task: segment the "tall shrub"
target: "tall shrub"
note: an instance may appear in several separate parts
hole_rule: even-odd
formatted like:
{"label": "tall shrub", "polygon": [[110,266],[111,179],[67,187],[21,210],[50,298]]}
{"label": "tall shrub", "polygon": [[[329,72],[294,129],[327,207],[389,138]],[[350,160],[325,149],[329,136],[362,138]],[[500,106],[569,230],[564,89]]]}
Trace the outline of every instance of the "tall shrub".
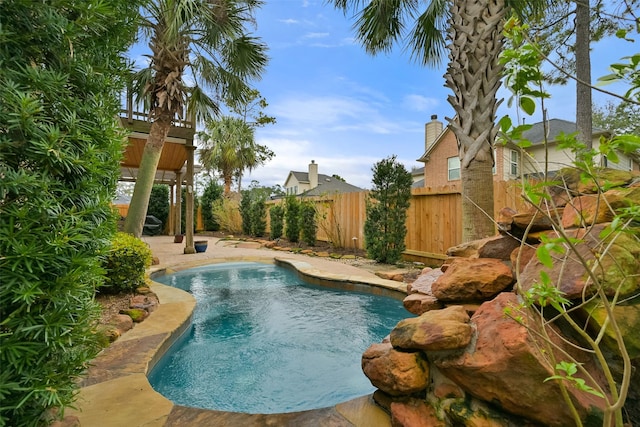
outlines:
{"label": "tall shrub", "polygon": [[211,180],[207,185],[200,199],[202,216],[204,228],[207,231],[218,231],[220,227],[213,214],[213,203],[222,197],[223,187],[216,182]]}
{"label": "tall shrub", "polygon": [[394,155],[375,164],[373,168],[373,187],[370,192],[366,204],[366,217],[364,228],[365,247],[368,257],[379,262],[392,264],[400,260],[402,253],[405,249],[406,224],[407,210],[410,204],[412,179],[410,174],[402,164],[397,161]]}
{"label": "tall shrub", "polygon": [[97,0],[42,2],[3,0],[0,4],[0,364],[0,426],[28,426],[47,425],[55,407],[64,408],[72,403],[76,394],[78,378],[99,349],[93,330],[99,311],[93,299],[95,289],[104,280],[99,258],[116,229],[110,203],[115,193],[124,138],[117,121],[120,107],[119,97],[126,70],[123,55],[134,34],[133,22],[138,6],[136,1],[114,0],[107,2]]}
{"label": "tall shrub", "polygon": [[264,198],[257,198],[252,204],[250,213],[251,219],[251,234],[256,237],[261,237],[265,235],[266,231],[266,204]]}
{"label": "tall shrub", "polygon": [[270,220],[270,238],[275,240],[281,238],[283,234],[284,222],[284,207],[280,204],[272,206],[269,210]]}
{"label": "tall shrub", "polygon": [[318,229],[316,208],[313,203],[306,201],[301,203],[300,208],[300,224],[302,240],[305,243],[310,246],[315,245],[317,236],[317,229]]}
{"label": "tall shrub", "polygon": [[300,233],[299,217],[300,213],[300,203],[295,195],[288,195],[285,201],[285,234],[287,239],[291,242],[298,242]]}
{"label": "tall shrub", "polygon": [[242,227],[245,234],[257,237],[263,237],[266,231],[266,198],[270,192],[269,188],[253,186],[246,190],[241,191],[242,197],[240,204],[240,212],[242,219]]}
{"label": "tall shrub", "polygon": [[159,184],[155,184],[152,188],[148,208],[147,215],[153,215],[161,221],[165,230],[168,223],[170,209],[169,196],[169,189],[167,185]]}
{"label": "tall shrub", "polygon": [[252,203],[251,194],[249,190],[243,190],[241,193],[241,198],[239,206],[240,211],[240,215],[242,219],[242,232],[247,235],[251,235],[252,228],[251,219],[251,207]]}
{"label": "tall shrub", "polygon": [[242,231],[242,221],[239,210],[239,203],[231,198],[223,197],[217,200],[213,204],[213,214],[216,220],[220,225],[220,229],[231,233],[238,233]]}

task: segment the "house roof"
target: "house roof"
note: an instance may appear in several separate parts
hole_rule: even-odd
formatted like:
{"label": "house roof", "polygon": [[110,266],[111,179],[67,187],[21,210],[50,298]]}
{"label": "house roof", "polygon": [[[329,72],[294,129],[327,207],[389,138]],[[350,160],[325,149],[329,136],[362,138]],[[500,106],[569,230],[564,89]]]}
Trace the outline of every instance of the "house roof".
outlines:
{"label": "house roof", "polygon": [[[548,122],[548,141],[552,142],[556,141],[560,133],[569,134],[577,132],[577,124],[570,121],[559,119],[550,119]],[[539,144],[544,142],[545,129],[543,121],[533,124],[531,128],[522,134],[523,138],[528,140],[535,144]],[[609,134],[609,132],[603,129],[597,128],[593,128],[593,135]]]}
{"label": "house roof", "polygon": [[422,179],[421,179],[417,181],[412,184],[412,188],[421,188],[425,186],[425,181],[423,177]]}
{"label": "house roof", "polygon": [[[429,146],[424,153],[420,158],[416,159],[416,161],[423,162],[427,162],[430,154],[440,142],[444,139],[444,135],[448,132],[452,132],[448,123],[442,131],[436,138]],[[424,172],[424,167],[423,170]]]}
{"label": "house roof", "polygon": [[[301,194],[303,196],[318,196],[329,193],[346,193],[363,191],[363,189],[340,180],[323,174],[318,174],[318,186]],[[309,174],[305,173],[303,174],[307,175]]]}

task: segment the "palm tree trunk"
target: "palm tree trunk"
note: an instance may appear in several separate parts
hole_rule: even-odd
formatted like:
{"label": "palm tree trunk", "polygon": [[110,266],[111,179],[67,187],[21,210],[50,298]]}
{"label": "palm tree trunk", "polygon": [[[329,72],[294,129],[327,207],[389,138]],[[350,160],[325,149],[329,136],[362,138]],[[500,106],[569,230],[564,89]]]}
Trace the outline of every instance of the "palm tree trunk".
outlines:
{"label": "palm tree trunk", "polygon": [[231,186],[232,178],[231,174],[224,174],[223,178],[224,182],[224,196],[227,197],[230,195],[231,191]]}
{"label": "palm tree trunk", "polygon": [[151,124],[148,140],[145,145],[134,189],[127,216],[124,225],[124,231],[138,237],[142,235],[143,228],[148,208],[150,194],[152,189],[159,161],[162,151],[164,143],[170,129],[172,121],[170,114],[163,114]]}
{"label": "palm tree trunk", "polygon": [[450,62],[445,76],[446,84],[455,94],[447,99],[456,112],[456,117],[449,120],[452,129],[457,138],[461,163],[463,242],[482,238],[495,234],[493,196],[493,145],[498,129],[495,123],[497,109],[500,103],[495,97],[501,83],[500,79],[503,67],[499,62],[499,54],[502,50],[504,18],[507,11],[504,0],[454,0],[452,6],[449,39]]}

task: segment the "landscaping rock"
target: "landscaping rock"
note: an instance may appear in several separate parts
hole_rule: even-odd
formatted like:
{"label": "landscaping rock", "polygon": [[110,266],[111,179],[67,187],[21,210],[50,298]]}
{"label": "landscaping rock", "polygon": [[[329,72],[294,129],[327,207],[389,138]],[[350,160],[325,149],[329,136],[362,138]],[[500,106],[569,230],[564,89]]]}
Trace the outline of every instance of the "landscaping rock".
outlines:
{"label": "landscaping rock", "polygon": [[579,227],[608,222],[612,221],[615,214],[622,208],[640,204],[640,188],[617,188],[608,191],[601,195],[586,195],[575,198],[570,205],[566,208],[562,217],[562,223],[563,227],[568,228]]}
{"label": "landscaping rock", "polygon": [[426,401],[421,399],[412,398],[399,402],[391,402],[390,407],[391,423],[392,427],[444,427],[447,425],[444,421],[439,420],[433,407],[429,405]]}
{"label": "landscaping rock", "polygon": [[470,259],[459,258],[452,261],[443,275],[434,282],[431,288],[434,296],[439,300],[445,302],[482,301],[490,298],[509,287],[514,281],[511,269],[499,260],[486,258]]}
{"label": "landscaping rock", "polygon": [[[608,244],[610,239],[606,238],[602,240],[599,236],[608,224],[598,224],[587,232],[583,229],[568,230],[569,236],[584,240],[575,245],[577,253],[585,259],[589,266],[593,265],[596,259],[594,254],[598,254],[598,261],[601,267],[594,270],[594,274],[599,278],[607,296],[612,297],[618,292],[622,296],[631,296],[640,290],[640,243],[632,236],[624,234],[618,235],[612,244]],[[588,282],[588,273],[582,265],[573,254],[569,253],[564,263],[561,258],[556,261],[551,269],[547,268],[534,256],[520,276],[519,285],[523,291],[527,291],[536,283],[540,281],[540,274],[543,270],[550,277],[551,281],[564,295],[568,299],[580,299],[584,295],[592,295],[595,289],[584,289]],[[600,256],[599,252],[606,246],[608,247],[606,254]],[[550,238],[558,237],[555,232],[547,232]]]}
{"label": "landscaping rock", "polygon": [[[442,356],[437,353],[430,353],[430,357],[438,370],[472,395],[481,400],[494,403],[510,413],[536,421],[546,426],[566,426],[572,418],[567,405],[564,401],[557,382],[544,380],[555,374],[549,361],[528,333],[527,328],[505,315],[504,309],[518,304],[517,296],[512,293],[502,293],[493,300],[484,303],[471,319],[477,330],[477,337],[474,347],[454,356]],[[603,407],[603,400],[591,394],[578,391],[572,387],[567,387],[583,422],[589,416],[600,417],[599,409]],[[576,356],[597,378],[598,370],[586,359],[585,353]],[[556,339],[555,343],[570,354],[577,353],[566,342]],[[535,320],[530,320],[529,327],[535,327]],[[564,360],[563,356],[557,353],[558,360]],[[551,331],[552,338],[557,336]]]}
{"label": "landscaping rock", "polygon": [[426,295],[432,295],[432,285],[444,272],[440,269],[430,269],[423,273],[417,277],[415,281],[407,286],[407,293],[420,293]]}
{"label": "landscaping rock", "polygon": [[457,350],[465,347],[470,343],[473,333],[473,329],[469,324],[469,316],[462,306],[452,306],[444,309],[427,312],[418,317],[401,320],[390,334],[391,343],[395,349],[408,350],[440,351],[445,350]]}
{"label": "landscaping rock", "polygon": [[381,271],[375,272],[375,275],[381,278],[386,280],[390,280],[402,282],[404,279],[404,270],[396,269],[398,270],[385,271]]}
{"label": "landscaping rock", "polygon": [[157,298],[154,298],[148,295],[137,295],[131,298],[129,308],[136,309],[142,309],[147,311],[150,313],[154,311],[158,307],[158,302]]}
{"label": "landscaping rock", "polygon": [[482,239],[478,247],[478,258],[492,258],[502,260],[509,261],[511,253],[514,249],[520,247],[521,243],[520,241],[508,235],[499,235],[483,239]]}
{"label": "landscaping rock", "polygon": [[130,316],[133,321],[133,322],[137,323],[141,322],[148,317],[149,313],[145,310],[144,309],[132,308],[134,309],[130,309],[120,310],[120,314],[124,314]]}
{"label": "landscaping rock", "polygon": [[390,343],[378,343],[370,346],[362,355],[362,368],[364,373],[375,387],[392,396],[408,395],[425,390],[429,383],[429,365],[420,352],[402,352],[394,349]]}
{"label": "landscaping rock", "polygon": [[120,332],[120,335],[129,330],[133,328],[134,324],[133,320],[129,315],[123,314],[119,314],[114,316],[110,323],[114,327]]}
{"label": "landscaping rock", "polygon": [[421,293],[413,293],[404,298],[403,305],[407,311],[411,313],[416,315],[420,315],[429,311],[433,310],[437,310],[443,308],[443,303],[437,300],[434,296],[430,295],[426,295]]}

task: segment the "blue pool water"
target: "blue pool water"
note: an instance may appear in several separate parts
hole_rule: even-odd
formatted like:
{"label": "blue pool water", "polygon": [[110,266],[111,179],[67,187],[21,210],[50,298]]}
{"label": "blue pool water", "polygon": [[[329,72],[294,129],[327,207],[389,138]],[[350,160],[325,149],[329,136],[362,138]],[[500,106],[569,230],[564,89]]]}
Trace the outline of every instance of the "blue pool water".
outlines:
{"label": "blue pool water", "polygon": [[151,371],[149,379],[154,389],[177,404],[194,407],[248,413],[279,413],[321,408],[371,393],[374,389],[361,370],[361,355],[368,346],[383,339],[401,319],[411,316],[399,300],[364,293],[341,291],[307,284],[299,279],[295,272],[271,264],[251,263],[229,263],[191,269],[153,280],[191,292],[197,300],[192,326]]}

